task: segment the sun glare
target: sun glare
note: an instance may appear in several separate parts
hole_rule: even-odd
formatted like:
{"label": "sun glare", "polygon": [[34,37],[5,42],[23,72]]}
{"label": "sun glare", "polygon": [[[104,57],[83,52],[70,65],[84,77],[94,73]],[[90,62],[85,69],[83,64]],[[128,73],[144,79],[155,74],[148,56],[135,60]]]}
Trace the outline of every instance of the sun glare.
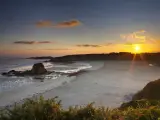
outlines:
{"label": "sun glare", "polygon": [[140,53],[141,49],[142,48],[138,45],[134,45],[134,53]]}

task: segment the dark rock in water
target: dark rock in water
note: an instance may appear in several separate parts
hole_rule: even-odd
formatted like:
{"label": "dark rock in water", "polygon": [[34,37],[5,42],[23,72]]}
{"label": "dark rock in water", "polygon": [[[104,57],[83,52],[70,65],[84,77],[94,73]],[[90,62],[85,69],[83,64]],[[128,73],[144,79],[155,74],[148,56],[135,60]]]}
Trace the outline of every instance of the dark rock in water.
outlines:
{"label": "dark rock in water", "polygon": [[47,72],[47,71],[42,63],[37,63],[35,64],[34,64],[32,68],[31,73],[35,75],[44,74]]}
{"label": "dark rock in water", "polygon": [[1,72],[1,75],[6,76],[7,74],[7,72],[3,72],[2,74]]}
{"label": "dark rock in water", "polygon": [[2,75],[7,76],[14,76],[14,75],[18,76],[21,72],[20,71],[10,70],[12,71],[2,73]]}
{"label": "dark rock in water", "polygon": [[134,95],[132,99],[135,100],[145,99],[154,100],[160,100],[160,92],[159,94],[160,88],[160,79],[153,81],[148,83],[143,89],[136,94]]}
{"label": "dark rock in water", "polygon": [[12,70],[7,73],[12,74],[13,74],[17,72],[14,70]]}
{"label": "dark rock in water", "polygon": [[40,75],[48,73],[48,74],[51,72],[47,72],[47,71],[42,63],[37,63],[33,65],[32,70],[20,71],[10,70],[12,71],[2,73],[2,75],[7,76],[23,76],[36,75]]}

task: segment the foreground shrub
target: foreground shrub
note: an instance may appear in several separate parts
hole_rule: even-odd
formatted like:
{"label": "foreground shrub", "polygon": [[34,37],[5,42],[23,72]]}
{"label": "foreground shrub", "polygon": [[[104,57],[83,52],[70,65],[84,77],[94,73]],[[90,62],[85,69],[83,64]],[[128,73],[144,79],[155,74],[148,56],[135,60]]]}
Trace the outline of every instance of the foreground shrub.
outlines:
{"label": "foreground shrub", "polygon": [[159,101],[150,101],[146,100],[136,101],[132,101],[128,103],[125,103],[125,107],[116,109],[111,109],[103,107],[94,107],[94,104],[92,103],[85,106],[81,106],[71,107],[66,110],[61,108],[61,101],[59,101],[55,98],[47,100],[44,100],[42,96],[38,99],[33,100],[29,99],[27,100],[21,105],[16,105],[12,108],[6,108],[0,111],[0,120],[156,120],[160,119],[160,106]]}

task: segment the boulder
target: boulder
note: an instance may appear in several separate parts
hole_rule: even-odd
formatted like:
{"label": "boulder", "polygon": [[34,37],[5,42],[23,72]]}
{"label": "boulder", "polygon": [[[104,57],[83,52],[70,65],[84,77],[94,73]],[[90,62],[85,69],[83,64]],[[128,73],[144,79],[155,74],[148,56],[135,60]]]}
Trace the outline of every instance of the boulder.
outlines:
{"label": "boulder", "polygon": [[36,75],[40,75],[48,73],[48,74],[51,72],[47,72],[47,71],[42,63],[38,63],[34,64],[31,70],[22,71],[18,71],[12,70],[8,72],[5,72],[1,73],[2,75],[7,76],[23,76]]}
{"label": "boulder", "polygon": [[160,79],[153,81],[148,83],[143,89],[136,94],[134,95],[132,99],[135,100],[145,99],[154,100],[160,100]]}
{"label": "boulder", "polygon": [[17,72],[14,70],[12,70],[7,73],[11,74],[15,74]]}
{"label": "boulder", "polygon": [[0,73],[2,74],[0,75],[7,76],[8,73],[7,72],[3,72],[4,73]]}
{"label": "boulder", "polygon": [[35,64],[34,64],[32,68],[31,73],[35,75],[43,74],[47,73],[47,71],[42,63],[37,63]]}
{"label": "boulder", "polygon": [[2,75],[7,76],[12,76],[16,75],[16,76],[20,74],[20,72],[19,71],[11,70],[8,72],[3,72]]}

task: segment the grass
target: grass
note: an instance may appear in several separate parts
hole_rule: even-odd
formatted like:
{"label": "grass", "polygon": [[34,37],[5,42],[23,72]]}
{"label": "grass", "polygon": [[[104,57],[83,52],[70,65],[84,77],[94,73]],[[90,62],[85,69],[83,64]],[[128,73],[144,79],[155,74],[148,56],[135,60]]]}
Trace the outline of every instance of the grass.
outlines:
{"label": "grass", "polygon": [[128,103],[124,103],[120,108],[115,109],[111,109],[103,107],[95,107],[93,103],[87,104],[89,105],[83,106],[70,107],[67,109],[63,109],[61,105],[61,101],[58,101],[57,98],[47,99],[49,100],[44,100],[42,96],[40,98],[33,100],[29,99],[25,101],[22,105],[16,105],[12,108],[8,109],[6,108],[0,111],[0,120],[160,120],[160,101],[155,100],[153,101],[144,100],[136,101],[132,101]]}

